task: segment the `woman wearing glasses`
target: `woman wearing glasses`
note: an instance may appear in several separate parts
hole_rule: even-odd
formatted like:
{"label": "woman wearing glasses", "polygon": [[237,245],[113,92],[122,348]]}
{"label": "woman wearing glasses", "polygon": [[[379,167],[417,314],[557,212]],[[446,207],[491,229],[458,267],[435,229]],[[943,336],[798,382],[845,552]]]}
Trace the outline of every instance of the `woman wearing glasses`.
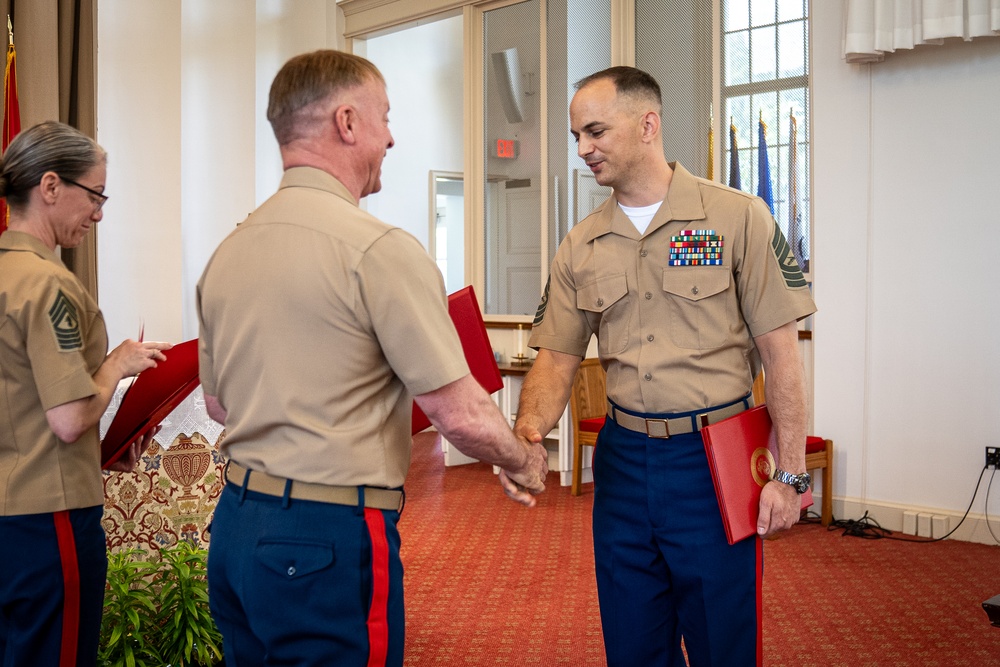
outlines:
{"label": "woman wearing glasses", "polygon": [[[0,235],[0,546],[0,663],[7,667],[34,665],[95,665],[107,566],[105,538],[101,523],[104,501],[98,425],[119,381],[162,362],[170,344],[127,340],[108,354],[106,327],[95,301],[59,258],[55,247],[76,247],[102,216],[107,155],[93,140],[67,125],[48,121],[25,130],[12,141],[0,162],[0,193],[9,208],[9,228]],[[116,469],[131,471],[150,434],[128,452]]]}

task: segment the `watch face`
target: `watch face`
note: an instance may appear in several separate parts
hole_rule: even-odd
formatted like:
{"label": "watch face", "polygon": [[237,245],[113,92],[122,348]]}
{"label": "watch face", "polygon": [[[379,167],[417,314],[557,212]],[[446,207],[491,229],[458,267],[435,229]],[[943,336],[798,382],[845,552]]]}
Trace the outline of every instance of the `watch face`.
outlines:
{"label": "watch face", "polygon": [[808,489],[810,485],[811,481],[811,476],[807,473],[803,473],[805,474],[798,475],[796,481],[794,485],[798,493],[801,494],[805,493]]}

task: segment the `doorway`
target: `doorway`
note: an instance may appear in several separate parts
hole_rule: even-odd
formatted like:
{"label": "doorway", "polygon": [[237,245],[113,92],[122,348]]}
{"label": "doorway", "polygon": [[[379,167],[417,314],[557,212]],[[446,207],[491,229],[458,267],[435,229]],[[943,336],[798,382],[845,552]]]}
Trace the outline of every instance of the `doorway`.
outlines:
{"label": "doorway", "polygon": [[466,285],[465,270],[465,226],[464,203],[464,181],[462,173],[431,170],[430,175],[430,211],[429,250],[443,276],[447,293],[452,293]]}

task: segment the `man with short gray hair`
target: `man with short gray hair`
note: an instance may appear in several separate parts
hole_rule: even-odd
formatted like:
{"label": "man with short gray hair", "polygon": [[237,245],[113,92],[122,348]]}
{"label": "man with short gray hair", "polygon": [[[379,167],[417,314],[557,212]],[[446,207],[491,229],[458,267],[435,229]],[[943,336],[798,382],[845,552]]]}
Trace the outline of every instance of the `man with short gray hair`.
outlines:
{"label": "man with short gray hair", "polygon": [[209,560],[211,610],[223,635],[227,665],[372,666],[402,664],[404,616],[398,521],[403,505],[403,484],[410,461],[411,406],[414,399],[441,433],[466,454],[501,467],[500,481],[507,496],[530,507],[544,487],[547,455],[543,447],[517,440],[492,400],[470,374],[448,311],[442,277],[430,256],[410,233],[379,221],[357,207],[360,198],[380,190],[381,162],[394,142],[388,126],[389,105],[382,76],[370,61],[327,49],[294,57],[278,73],[271,88],[268,116],[280,145],[285,173],[279,190],[221,243],[198,282],[197,303],[200,322],[200,373],[209,414],[227,427],[221,451],[228,458],[227,483],[215,512]]}

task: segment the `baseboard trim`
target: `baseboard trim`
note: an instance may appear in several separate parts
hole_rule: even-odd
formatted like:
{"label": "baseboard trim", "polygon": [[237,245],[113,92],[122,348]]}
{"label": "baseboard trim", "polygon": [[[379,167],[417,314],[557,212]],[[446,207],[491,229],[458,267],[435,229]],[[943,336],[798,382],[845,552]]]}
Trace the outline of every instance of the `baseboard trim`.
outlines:
{"label": "baseboard trim", "polygon": [[[1000,517],[995,516],[989,517],[989,525],[985,515],[970,512],[959,526],[964,513],[947,510],[932,508],[907,506],[856,499],[835,498],[833,500],[833,512],[835,520],[851,519],[858,520],[866,513],[882,527],[893,532],[904,534],[904,525],[911,514],[915,514],[934,518],[937,522],[934,527],[939,527],[942,518],[947,521],[947,531],[954,531],[946,538],[956,540],[993,545],[1000,544],[994,535],[1000,539]],[[821,505],[818,495],[813,510]],[[911,526],[906,526],[909,531],[913,530]]]}

